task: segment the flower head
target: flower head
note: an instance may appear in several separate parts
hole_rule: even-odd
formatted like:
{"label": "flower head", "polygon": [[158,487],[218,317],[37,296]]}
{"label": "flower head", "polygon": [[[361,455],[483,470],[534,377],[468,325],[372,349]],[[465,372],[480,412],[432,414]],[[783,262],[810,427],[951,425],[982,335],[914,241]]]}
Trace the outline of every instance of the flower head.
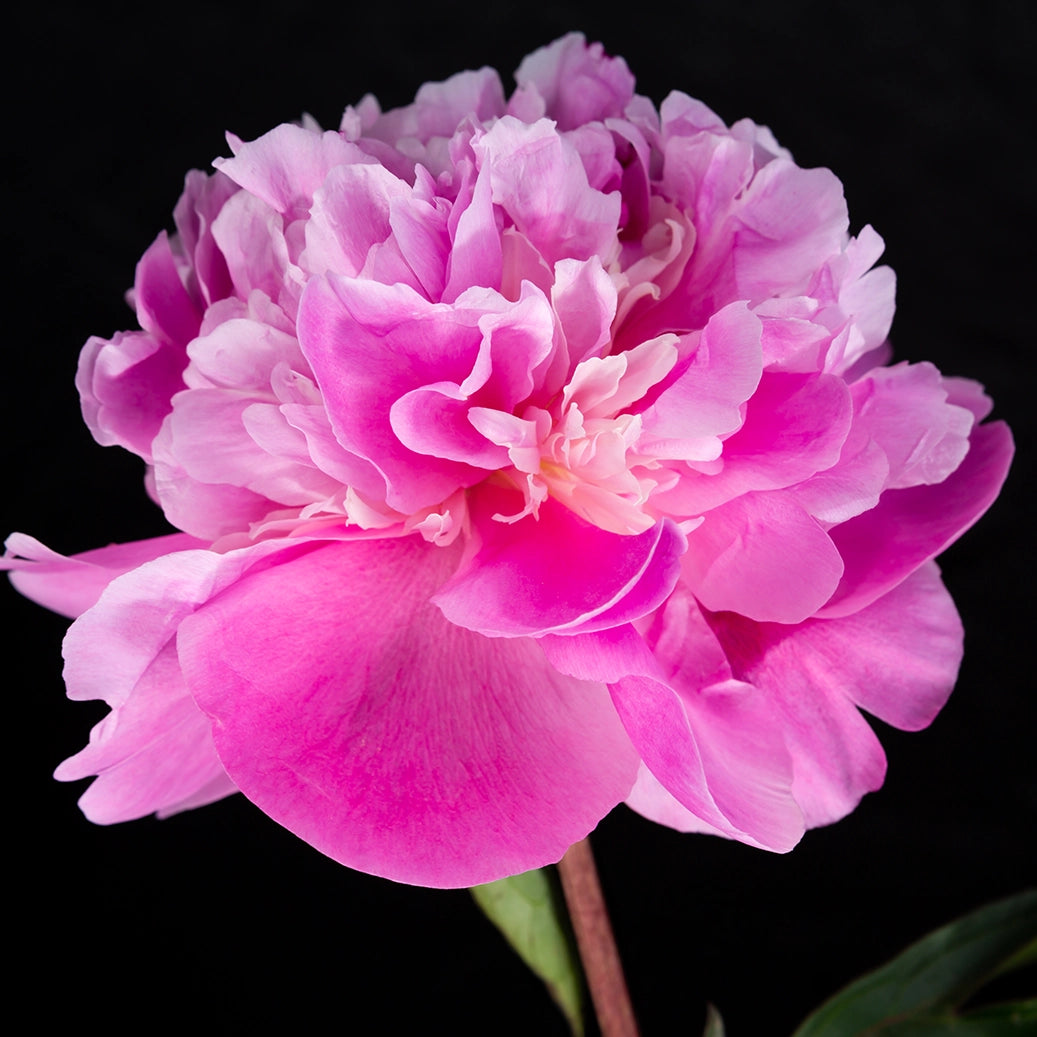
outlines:
{"label": "flower head", "polygon": [[1007,473],[1012,441],[976,383],[944,378],[929,364],[887,366],[894,283],[873,229],[851,237],[840,182],[826,169],[800,169],[766,129],[744,120],[729,127],[699,101],[672,93],[658,109],[637,94],[627,65],[573,33],[524,59],[510,99],[490,68],[422,87],[413,105],[385,113],[367,96],[330,132],[306,120],[232,147],[213,175],[189,173],[171,236],[161,234],[139,262],[132,298],[141,329],[86,342],[77,379],[86,420],[100,444],[120,444],[148,462],[148,489],[180,534],[61,558],[23,534],[10,538],[7,564],[23,593],[76,618],[65,644],[69,696],[104,699],[113,710],[57,777],[96,776],[81,805],[99,823],[192,808],[239,789],[278,821],[345,865],[412,883],[467,886],[554,861],[622,800],[659,822],[784,852],[810,827],[839,819],[884,778],[884,755],[860,708],[906,730],[926,726],[950,694],[961,653],[961,625],[932,559],[988,508]]}

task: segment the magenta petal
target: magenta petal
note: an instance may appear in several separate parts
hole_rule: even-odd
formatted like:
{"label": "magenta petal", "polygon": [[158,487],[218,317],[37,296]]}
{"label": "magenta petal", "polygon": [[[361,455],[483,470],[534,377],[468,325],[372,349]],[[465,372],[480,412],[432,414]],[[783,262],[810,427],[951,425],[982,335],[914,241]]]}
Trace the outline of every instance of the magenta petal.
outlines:
{"label": "magenta petal", "polygon": [[[664,630],[652,650],[631,626],[575,637],[546,637],[541,642],[550,661],[563,672],[608,682],[616,709],[634,745],[652,775],[683,808],[710,827],[733,838],[784,853],[803,836],[802,814],[791,793],[792,771],[775,712],[766,695],[749,684],[731,679],[721,650],[690,599],[678,594],[662,611]],[[712,681],[706,671],[719,669]]]}
{"label": "magenta petal", "polygon": [[482,550],[432,597],[451,623],[492,636],[516,637],[546,633],[588,631],[619,625],[648,614],[670,594],[679,574],[679,559],[685,548],[685,537],[668,519],[639,535],[618,535],[592,525],[550,498],[540,508],[538,518],[528,517],[513,525],[488,518],[488,501],[473,504],[473,519],[482,536]]}
{"label": "magenta petal", "polygon": [[133,299],[141,326],[165,343],[182,348],[197,335],[202,314],[182,284],[167,234],[162,232],[141,258],[136,270]]}
{"label": "magenta petal", "polygon": [[937,564],[929,562],[867,608],[839,620],[810,622],[796,636],[798,654],[808,668],[818,673],[816,661],[831,660],[831,686],[842,690],[854,703],[891,725],[904,730],[919,730],[929,725],[946,702],[955,682],[963,651],[963,627],[953,602],[942,582]]}
{"label": "magenta petal", "polygon": [[758,621],[797,623],[814,614],[834,594],[844,567],[830,536],[789,495],[779,492],[745,494],[707,513],[704,522],[691,533],[683,572],[694,595],[711,611],[731,610]]}
{"label": "magenta petal", "polygon": [[882,596],[927,561],[935,557],[979,519],[996,498],[1007,474],[1013,453],[1012,437],[1006,425],[999,422],[977,427],[972,433],[969,452],[958,468],[942,483],[888,491],[874,508],[834,528],[829,532],[845,563],[845,573],[834,596],[818,615],[833,617],[849,615]]}
{"label": "magenta petal", "polygon": [[[777,724],[793,758],[793,791],[810,828],[834,822],[852,811],[865,793],[878,789],[884,780],[886,765],[881,745],[854,702],[865,700],[894,721],[902,719],[913,725],[939,707],[950,687],[944,682],[956,666],[955,623],[931,586],[932,572],[899,597],[845,620],[813,620],[796,627],[774,624],[756,624],[730,612],[710,616],[710,623],[731,662],[735,676],[759,687],[778,708]],[[911,661],[901,647],[935,632],[938,640]],[[893,706],[891,699],[899,691],[916,701]],[[939,608],[933,618],[921,616],[928,601]],[[890,693],[872,689],[889,681]],[[899,675],[890,668],[903,665],[908,669]]]}
{"label": "magenta petal", "polygon": [[181,625],[178,647],[190,687],[200,705],[212,716],[218,753],[236,784],[269,815],[331,857],[349,866],[405,882],[464,887],[553,862],[630,791],[638,763],[602,685],[563,677],[546,664],[532,640],[491,640],[450,625],[427,598],[457,563],[459,552],[408,538],[336,544],[248,577]]}

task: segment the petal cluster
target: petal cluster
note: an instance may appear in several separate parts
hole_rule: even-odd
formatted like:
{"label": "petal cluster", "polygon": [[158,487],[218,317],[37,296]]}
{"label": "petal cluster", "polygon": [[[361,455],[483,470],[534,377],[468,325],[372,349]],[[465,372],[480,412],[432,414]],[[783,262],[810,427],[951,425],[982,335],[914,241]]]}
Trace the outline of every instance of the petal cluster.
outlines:
{"label": "petal cluster", "polygon": [[64,645],[69,696],[104,699],[113,710],[57,777],[97,776],[81,806],[100,823],[195,807],[239,789],[276,820],[343,864],[410,883],[469,886],[554,861],[619,802],[678,829],[710,832],[782,852],[809,828],[841,818],[884,779],[884,755],[861,709],[905,730],[926,726],[949,695],[961,656],[961,626],[933,559],[994,501],[1012,458],[1011,438],[976,383],[942,377],[929,363],[888,365],[895,282],[870,226],[851,238],[841,184],[828,169],[801,169],[765,128],[746,120],[727,126],[701,102],[674,92],[658,108],[637,94],[626,64],[572,33],[523,60],[510,98],[490,68],[422,87],[411,106],[383,113],[370,95],[346,111],[338,130],[284,124],[187,179],[171,235],[161,234],[139,262],[132,297],[141,329],[86,342],[77,378],[85,419],[100,444],[124,446],[148,463],[148,489],[179,535],[62,558],[23,534],[11,538],[7,565],[20,591],[75,618]]}

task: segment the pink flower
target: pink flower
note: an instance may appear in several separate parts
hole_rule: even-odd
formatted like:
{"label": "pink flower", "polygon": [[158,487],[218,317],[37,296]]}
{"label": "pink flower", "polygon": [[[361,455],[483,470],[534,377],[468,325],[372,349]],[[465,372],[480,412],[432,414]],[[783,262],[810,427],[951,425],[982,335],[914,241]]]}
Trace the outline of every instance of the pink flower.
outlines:
{"label": "pink flower", "polygon": [[132,296],[141,328],[85,344],[77,379],[86,420],[99,443],[123,445],[149,463],[148,489],[180,534],[64,558],[16,533],[6,564],[21,592],[76,619],[65,642],[68,695],[111,705],[86,748],[57,769],[62,780],[97,775],[81,803],[100,824],[194,807],[239,790],[277,821],[345,865],[410,883],[467,886],[555,861],[620,801],[662,823],[785,852],[811,827],[838,820],[884,780],[884,755],[860,708],[905,730],[927,726],[948,697],[961,655],[961,624],[932,560],[993,502],[1010,464],[1011,439],[976,383],[943,377],[929,364],[885,366],[895,283],[871,227],[851,239],[840,182],[826,169],[801,170],[765,129],[745,120],[728,127],[700,102],[672,93],[656,112],[623,63],[573,34],[524,59],[510,100],[489,68],[421,87],[414,105],[383,114],[371,96],[346,111],[339,131],[284,124],[187,179],[171,238],[162,233],[141,259]]}

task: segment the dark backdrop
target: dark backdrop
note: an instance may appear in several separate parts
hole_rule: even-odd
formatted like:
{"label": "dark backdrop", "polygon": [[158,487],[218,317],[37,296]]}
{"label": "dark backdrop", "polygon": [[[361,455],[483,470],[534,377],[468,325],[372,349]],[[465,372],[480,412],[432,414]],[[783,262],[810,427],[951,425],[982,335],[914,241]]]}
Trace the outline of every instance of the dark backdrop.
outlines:
{"label": "dark backdrop", "polygon": [[[1009,485],[990,515],[942,560],[968,631],[965,665],[951,704],[925,733],[880,732],[890,758],[887,785],[842,824],[813,833],[784,858],[716,839],[675,834],[620,808],[600,825],[595,844],[644,1033],[698,1034],[706,999],[720,1005],[732,1036],[782,1034],[836,987],[950,917],[1033,883],[1035,814],[1032,569],[1034,209],[1032,14],[1024,0],[891,5],[832,2],[688,3],[676,17],[652,3],[605,15],[603,4],[435,4],[298,3],[108,7],[27,6],[8,24],[7,211],[14,279],[8,278],[2,530],[21,529],[66,552],[161,533],[165,526],[142,492],[137,459],[95,445],[80,422],[72,378],[82,340],[133,325],[121,299],[139,255],[169,219],[186,171],[225,153],[224,129],[248,139],[305,111],[335,127],[342,108],[372,90],[387,107],[408,101],[421,82],[489,63],[508,75],[525,53],[576,27],[627,58],[642,91],[658,101],[673,87],[703,98],[730,122],[746,114],[769,125],[803,165],[830,165],[845,182],[854,231],[869,221],[883,234],[899,280],[896,353],[984,381],[1021,448]],[[211,1030],[311,1033],[330,1005],[335,1033],[563,1034],[549,1001],[471,904],[467,894],[404,887],[342,869],[284,831],[239,797],[173,819],[96,829],[74,806],[82,787],[54,784],[49,771],[82,744],[101,707],[64,702],[58,651],[65,622],[5,591],[8,767],[7,856],[19,871],[6,890],[20,924],[10,941],[27,974],[44,978],[46,994],[32,1003],[41,1028],[97,1021],[111,1032],[149,1032],[164,1021]]]}

